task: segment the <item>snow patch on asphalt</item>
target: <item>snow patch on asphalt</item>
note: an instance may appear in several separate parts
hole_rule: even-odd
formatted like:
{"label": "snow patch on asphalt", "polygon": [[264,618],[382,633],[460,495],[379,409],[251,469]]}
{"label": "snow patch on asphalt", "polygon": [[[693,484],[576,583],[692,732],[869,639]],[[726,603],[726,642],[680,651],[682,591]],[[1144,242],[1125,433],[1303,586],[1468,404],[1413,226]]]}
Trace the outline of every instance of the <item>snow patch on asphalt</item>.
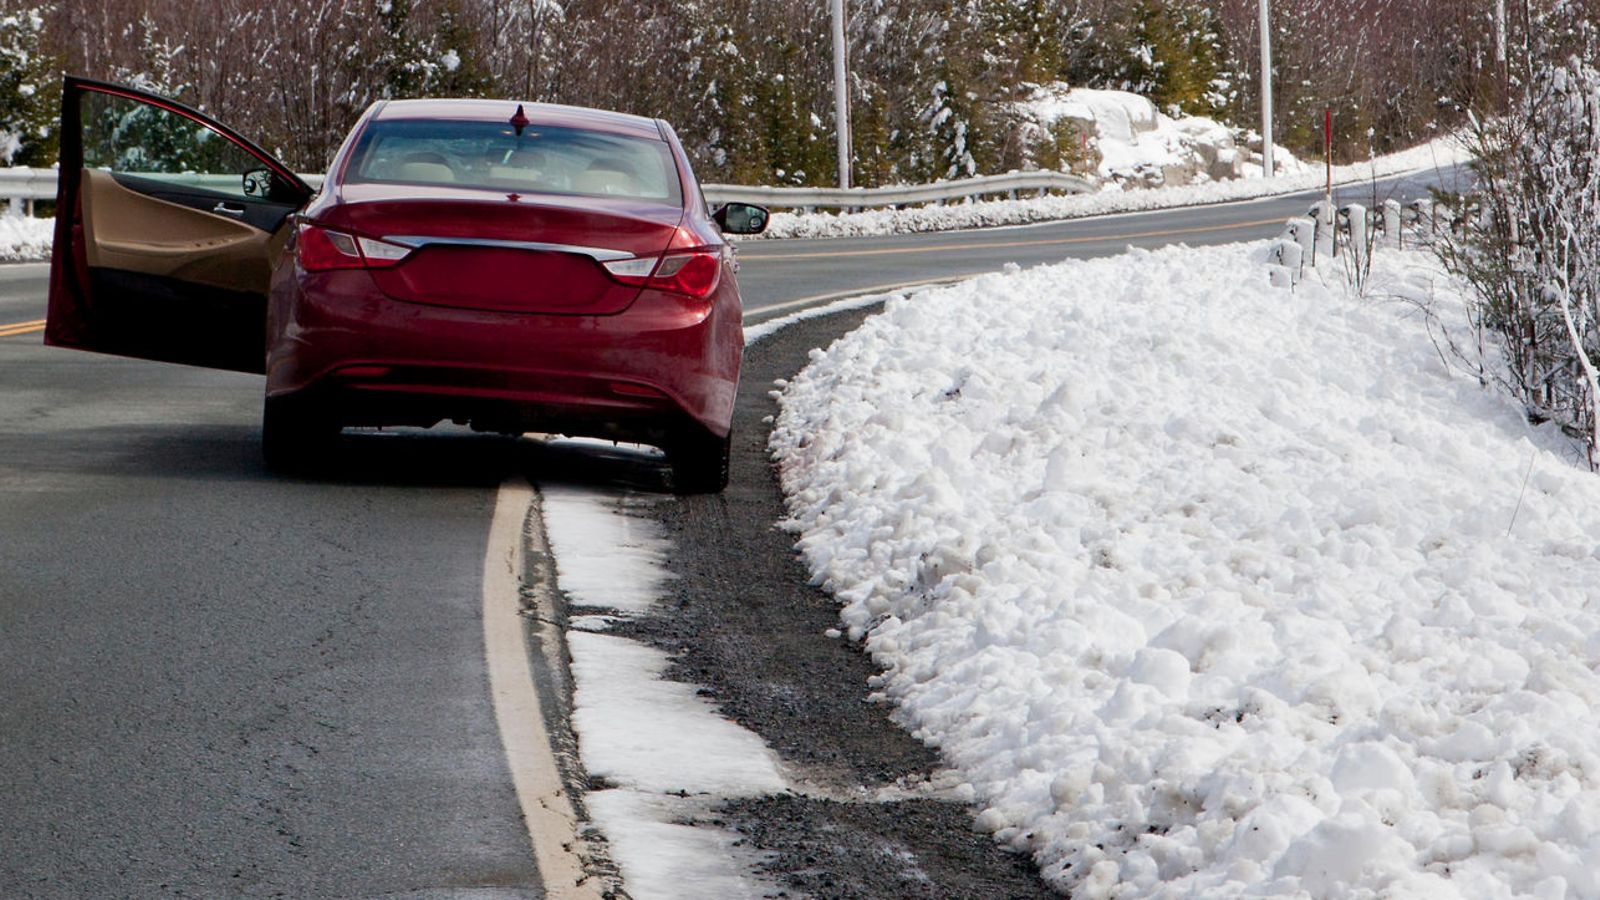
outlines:
{"label": "snow patch on asphalt", "polygon": [[589,813],[606,834],[629,896],[637,900],[758,900],[774,895],[764,884],[750,879],[734,862],[749,854],[737,844],[738,837],[726,830],[682,824],[686,813],[709,814],[709,809],[694,800],[628,790],[608,790],[590,793],[585,800]]}
{"label": "snow patch on asphalt", "polygon": [[718,801],[782,792],[788,788],[774,754],[756,734],[718,715],[695,685],[664,679],[671,656],[639,642],[607,633],[613,627],[650,610],[671,578],[664,565],[670,544],[648,512],[655,506],[672,500],[620,491],[541,485],[542,515],[557,571],[558,587],[583,614],[572,616],[565,638],[571,657],[574,688],[573,723],[585,772],[610,786],[587,793],[584,802],[595,825],[605,835],[628,892],[636,900],[767,897],[771,884],[754,874],[762,858],[737,846],[737,835],[705,822]]}
{"label": "snow patch on asphalt", "polygon": [[1259,245],[1196,250],[1177,248],[1002,273],[900,299],[814,359],[785,391],[772,440],[802,552],[815,577],[841,600],[843,624],[885,670],[875,686],[972,786],[981,809],[976,826],[1033,855],[1048,882],[1076,897],[1401,896],[1454,897],[1600,897],[1600,588],[1600,479],[1582,469],[1571,442],[1547,429],[1530,429],[1515,405],[1444,366],[1409,299],[1432,297],[1447,321],[1459,321],[1459,295],[1426,253],[1380,251],[1368,296],[1353,296],[1337,272],[1289,291],[1269,288]]}
{"label": "snow patch on asphalt", "polygon": [[658,533],[652,522],[632,513],[649,502],[637,498],[617,497],[607,504],[596,503],[593,490],[551,485],[540,490],[546,520],[559,519],[562,528],[549,528],[548,538],[556,563],[558,583],[574,605],[610,609],[623,613],[645,613],[658,598],[670,576],[664,565],[671,544]]}
{"label": "snow patch on asphalt", "polygon": [[693,684],[664,680],[663,675],[672,662],[666,653],[633,640],[606,634],[570,630],[567,637],[579,700],[572,715],[587,773],[621,787],[656,793],[683,792],[731,797],[757,796],[784,791],[787,786],[764,742],[752,732],[718,715]]}

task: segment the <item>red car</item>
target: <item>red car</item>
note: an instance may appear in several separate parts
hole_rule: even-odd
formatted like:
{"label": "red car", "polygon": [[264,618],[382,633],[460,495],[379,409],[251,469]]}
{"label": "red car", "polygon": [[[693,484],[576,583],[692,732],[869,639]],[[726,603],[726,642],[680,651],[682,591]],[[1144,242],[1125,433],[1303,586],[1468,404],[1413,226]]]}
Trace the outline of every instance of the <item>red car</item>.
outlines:
{"label": "red car", "polygon": [[181,104],[123,86],[70,77],[65,80],[56,230],[46,340],[50,345],[266,374],[262,446],[269,467],[294,469],[317,463],[345,425],[432,425],[445,419],[508,435],[539,431],[643,442],[664,448],[678,492],[720,491],[727,481],[730,425],[742,356],[742,322],[733,255],[722,233],[755,234],[766,226],[767,210],[739,203],[710,212],[676,135],[665,121],[582,108],[486,100],[378,101],[354,125],[318,191],[238,133]]}

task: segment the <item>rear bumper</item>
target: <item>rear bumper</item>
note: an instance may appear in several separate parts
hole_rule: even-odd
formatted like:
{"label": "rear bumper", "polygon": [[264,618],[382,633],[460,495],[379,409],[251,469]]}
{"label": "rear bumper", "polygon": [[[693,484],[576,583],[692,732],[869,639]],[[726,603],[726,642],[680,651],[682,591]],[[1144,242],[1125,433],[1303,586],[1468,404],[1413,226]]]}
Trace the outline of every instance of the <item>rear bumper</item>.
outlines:
{"label": "rear bumper", "polygon": [[728,433],[742,355],[742,330],[738,297],[729,279],[705,302],[648,290],[623,312],[602,316],[533,314],[459,309],[396,301],[382,294],[364,269],[306,273],[289,262],[276,272],[268,308],[267,395],[305,394],[325,400],[344,424],[425,426],[444,419],[469,422],[479,429],[512,432],[538,430],[658,443],[691,422],[720,437]]}

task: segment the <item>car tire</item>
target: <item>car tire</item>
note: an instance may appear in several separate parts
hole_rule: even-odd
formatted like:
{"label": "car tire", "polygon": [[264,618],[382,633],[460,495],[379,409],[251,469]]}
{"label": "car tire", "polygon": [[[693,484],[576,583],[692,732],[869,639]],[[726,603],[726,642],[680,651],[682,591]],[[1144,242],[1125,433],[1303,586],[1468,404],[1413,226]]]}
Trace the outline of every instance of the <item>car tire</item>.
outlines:
{"label": "car tire", "polygon": [[720,493],[729,483],[731,435],[718,437],[704,431],[697,430],[681,434],[666,451],[671,470],[674,493],[681,495]]}
{"label": "car tire", "polygon": [[302,397],[267,397],[263,407],[262,430],[262,444],[263,460],[268,470],[281,473],[301,473],[313,470],[327,461],[340,430],[337,422],[315,404]]}

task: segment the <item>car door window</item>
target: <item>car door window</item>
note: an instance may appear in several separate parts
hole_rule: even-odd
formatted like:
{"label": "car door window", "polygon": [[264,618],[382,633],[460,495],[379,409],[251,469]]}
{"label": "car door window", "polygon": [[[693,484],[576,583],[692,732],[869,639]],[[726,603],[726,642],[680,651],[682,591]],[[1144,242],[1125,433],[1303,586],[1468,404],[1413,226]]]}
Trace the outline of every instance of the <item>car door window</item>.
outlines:
{"label": "car door window", "polygon": [[[284,213],[302,202],[305,189],[292,184],[257,157],[213,127],[186,114],[141,100],[103,92],[85,92],[80,96],[84,166],[109,172],[120,182],[150,195],[198,207],[208,198],[247,201],[250,212],[243,219],[265,230],[275,230]],[[261,204],[287,207],[281,210],[256,208]]]}
{"label": "car door window", "polygon": [[92,92],[83,94],[83,149],[85,166],[137,178],[149,179],[232,198],[246,199],[244,174],[262,166],[258,160],[218,132],[175,111],[107,93]]}
{"label": "car door window", "polygon": [[213,127],[185,113],[143,100],[101,91],[86,91],[80,95],[83,166],[108,172],[118,182],[145,195],[237,219],[267,232],[276,231],[289,212],[298,205],[304,193],[263,163],[261,159]]}

